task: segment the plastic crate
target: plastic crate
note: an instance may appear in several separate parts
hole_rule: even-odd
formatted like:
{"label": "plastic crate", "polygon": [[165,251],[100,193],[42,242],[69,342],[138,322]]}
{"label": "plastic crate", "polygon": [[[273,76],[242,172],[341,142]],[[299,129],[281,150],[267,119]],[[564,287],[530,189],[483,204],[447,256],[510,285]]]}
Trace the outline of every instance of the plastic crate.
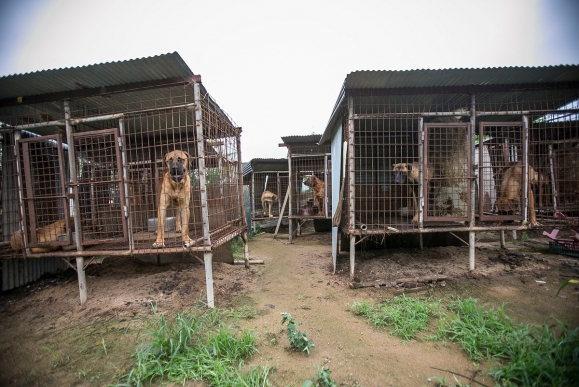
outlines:
{"label": "plastic crate", "polygon": [[579,244],[570,242],[559,242],[549,241],[549,251],[554,253],[566,255],[577,258],[579,258]]}

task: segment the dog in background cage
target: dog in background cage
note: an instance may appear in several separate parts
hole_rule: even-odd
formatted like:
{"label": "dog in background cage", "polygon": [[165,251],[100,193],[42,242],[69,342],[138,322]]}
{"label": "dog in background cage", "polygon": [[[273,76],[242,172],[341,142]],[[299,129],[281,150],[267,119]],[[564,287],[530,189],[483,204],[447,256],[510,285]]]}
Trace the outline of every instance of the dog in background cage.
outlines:
{"label": "dog in background cage", "polygon": [[[523,167],[522,162],[509,167],[504,173],[500,191],[500,195],[495,204],[499,214],[508,215],[520,211],[521,205],[520,200],[522,193],[523,183]],[[542,226],[536,221],[535,206],[535,196],[533,190],[533,186],[537,186],[541,179],[539,174],[529,165],[528,168],[528,187],[527,191],[529,214],[529,226]]]}
{"label": "dog in background cage", "polygon": [[274,217],[273,216],[272,211],[273,203],[278,201],[278,196],[272,192],[267,190],[263,192],[261,196],[262,208],[263,212],[266,217],[268,213],[270,218]]}
{"label": "dog in background cage", "polygon": [[[411,163],[398,163],[393,165],[394,183],[397,184],[407,184],[411,186],[413,200],[414,216],[411,221],[413,223],[418,223],[419,213],[419,209],[417,199],[418,193],[420,164],[419,162],[415,162]],[[432,178],[433,174],[433,170],[428,167],[428,177]]]}
{"label": "dog in background cage", "polygon": [[325,201],[325,183],[314,175],[310,175],[303,183],[305,185],[312,188],[314,193],[314,198],[316,203],[318,207],[318,214],[325,214],[325,209],[324,205]]}
{"label": "dog in background cage", "polygon": [[[36,229],[37,239],[39,243],[48,243],[57,241],[60,235],[66,235],[67,222],[64,218],[53,223]],[[18,251],[22,250],[24,246],[23,236],[21,231],[15,231],[10,238],[10,245],[13,250]],[[58,246],[53,246],[33,247],[30,249],[32,253],[42,253],[55,251],[60,249],[62,246],[56,245]],[[72,231],[74,231],[74,218],[70,216],[68,224],[70,226]]]}

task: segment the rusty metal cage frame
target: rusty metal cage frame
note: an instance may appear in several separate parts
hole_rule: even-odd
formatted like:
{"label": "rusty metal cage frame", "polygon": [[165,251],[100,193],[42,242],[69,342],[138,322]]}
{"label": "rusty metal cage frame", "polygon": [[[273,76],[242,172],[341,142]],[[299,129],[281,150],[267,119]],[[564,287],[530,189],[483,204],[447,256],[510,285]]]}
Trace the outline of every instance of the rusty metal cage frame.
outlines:
{"label": "rusty metal cage frame", "polygon": [[[279,218],[285,196],[289,183],[289,172],[285,171],[260,171],[252,172],[250,189],[251,207],[252,221],[257,222],[269,219],[266,213],[266,209],[263,207],[261,199],[262,193],[267,190],[275,194],[277,198],[272,207],[272,218]],[[283,213],[282,218],[288,218],[288,209],[286,205]]]}
{"label": "rusty metal cage frame", "polygon": [[[526,230],[538,226],[579,227],[579,193],[577,189],[578,174],[572,166],[579,164],[579,90],[576,84],[557,85],[506,85],[476,88],[442,87],[399,89],[343,89],[323,139],[325,144],[333,135],[332,144],[346,143],[347,152],[340,152],[346,159],[346,170],[343,179],[345,201],[341,204],[338,230],[348,239],[333,238],[333,254],[335,263],[338,240],[350,240],[350,270],[353,277],[356,247],[362,240],[371,239],[378,244],[383,243],[387,235],[403,233],[469,232],[469,241],[460,240],[470,246],[469,267],[474,270],[474,233],[480,231]],[[500,140],[498,133],[485,138],[492,127],[505,127],[504,138],[512,128],[519,130],[516,156],[504,168],[515,168],[520,162],[524,177],[517,187],[519,198],[510,199],[516,208],[508,213],[499,214],[493,202],[490,213],[483,202],[487,183],[483,180],[489,157],[484,155],[486,145]],[[461,154],[453,164],[460,164],[461,189],[448,196],[462,200],[460,216],[456,216],[448,209],[448,216],[437,215],[437,202],[431,194],[432,187],[431,166],[440,167],[441,162],[432,159],[442,148],[431,147],[430,128],[461,128],[463,134],[460,143]],[[397,163],[408,170],[416,162],[416,181],[402,181],[397,186],[393,168]],[[537,185],[544,188],[531,215],[529,191],[541,190]],[[434,179],[440,179],[439,188],[447,186],[448,174],[434,174]],[[416,186],[417,212],[408,208],[413,199],[412,190]],[[452,154],[452,147],[440,140],[441,146],[448,146],[442,153]],[[538,171],[531,180],[531,165]],[[560,194],[565,205],[557,204]],[[557,213],[563,207],[567,215]],[[501,193],[495,187],[497,200]],[[552,158],[559,152],[558,160]],[[493,179],[503,178],[497,174]]]}
{"label": "rusty metal cage frame", "polygon": [[[67,261],[77,257],[77,271],[84,272],[83,258],[106,255],[130,256],[138,254],[204,254],[208,283],[208,303],[213,306],[212,282],[210,274],[211,254],[215,249],[239,235],[246,241],[247,226],[244,208],[240,140],[241,130],[202,87],[199,76],[132,86],[73,94],[76,98],[64,98],[59,94],[31,98],[29,103],[4,102],[0,109],[0,131],[2,135],[2,209],[3,241],[0,251],[0,259],[59,257]],[[183,248],[180,235],[168,231],[165,240],[166,246],[155,248],[151,223],[156,224],[158,191],[161,178],[166,171],[164,153],[177,149],[186,151],[190,156],[189,176],[191,187],[190,247]],[[22,249],[16,252],[7,245],[12,234],[20,238]],[[58,233],[40,241],[36,233],[44,231]],[[34,210],[43,200],[47,203],[42,210]],[[57,184],[59,188],[47,191],[46,185]],[[109,208],[115,215],[98,215]]]}
{"label": "rusty metal cage frame", "polygon": [[[323,223],[328,221],[332,215],[332,202],[331,189],[332,185],[331,172],[331,154],[329,145],[318,145],[320,135],[313,134],[308,136],[288,136],[282,137],[283,143],[279,145],[288,148],[289,188],[288,186],[289,228],[288,238],[291,244],[294,234],[298,235],[307,220],[313,220],[315,230],[326,228]],[[323,199],[316,195],[316,189],[306,184],[308,178],[319,179],[323,184]],[[321,205],[324,212],[320,214]]]}

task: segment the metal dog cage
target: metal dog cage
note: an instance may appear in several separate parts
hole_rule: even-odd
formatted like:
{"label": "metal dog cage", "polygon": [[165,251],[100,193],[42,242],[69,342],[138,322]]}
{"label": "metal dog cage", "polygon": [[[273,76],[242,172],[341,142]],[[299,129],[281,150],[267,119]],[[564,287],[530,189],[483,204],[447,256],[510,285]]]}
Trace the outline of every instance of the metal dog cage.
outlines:
{"label": "metal dog cage", "polygon": [[[279,145],[288,148],[288,158],[290,182],[289,191],[289,240],[291,243],[294,232],[299,234],[301,226],[306,220],[313,219],[315,228],[322,230],[324,223],[329,223],[331,213],[331,157],[329,145],[318,145],[321,135],[317,134],[303,136],[288,136],[282,137],[283,143]],[[308,182],[312,179],[318,182],[317,186],[313,186]]]}
{"label": "metal dog cage", "polygon": [[[245,165],[243,173],[244,185],[249,187],[250,204],[252,225],[254,232],[258,224],[266,224],[276,222],[279,218],[283,205],[284,199],[289,183],[288,164],[287,159],[253,159]],[[272,208],[272,217],[267,213],[268,208],[263,208],[261,197],[264,191],[268,191],[274,193],[277,198],[273,203]],[[287,218],[288,214],[288,208],[286,205],[281,218]],[[272,222],[271,218],[276,219]]]}
{"label": "metal dog cage", "polygon": [[356,245],[362,240],[371,239],[383,244],[391,234],[404,233],[468,232],[470,251],[469,268],[475,268],[474,251],[475,232],[489,230],[523,230],[539,226],[579,227],[579,66],[557,66],[540,68],[515,68],[356,72],[348,75],[320,144],[330,144],[334,162],[332,170],[334,196],[343,189],[343,200],[335,200],[333,247],[334,265],[338,249],[338,229],[350,244],[350,270],[353,277]]}
{"label": "metal dog cage", "polygon": [[[206,272],[208,306],[213,306],[212,260],[214,251],[240,234],[246,241],[247,226],[243,211],[240,130],[208,93],[198,75],[194,75],[178,54],[174,53],[135,60],[9,76],[0,79],[0,119],[2,142],[2,234],[1,259],[61,257],[67,261],[75,257],[79,280],[82,304],[86,301],[85,258],[114,255],[127,256],[143,254],[185,254],[194,257],[202,253]],[[170,207],[167,212],[165,226],[165,248],[154,248],[160,185],[166,171],[165,154],[175,150],[188,152],[188,174],[191,186],[189,227],[190,247],[184,248],[181,234],[175,230],[176,207]],[[23,248],[15,251],[16,239]]]}

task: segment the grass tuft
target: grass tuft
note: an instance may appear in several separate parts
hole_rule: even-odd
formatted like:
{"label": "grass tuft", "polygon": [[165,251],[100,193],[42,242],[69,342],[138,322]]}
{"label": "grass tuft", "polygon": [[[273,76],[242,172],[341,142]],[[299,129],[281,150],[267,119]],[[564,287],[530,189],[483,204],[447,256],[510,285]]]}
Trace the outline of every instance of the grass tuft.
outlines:
{"label": "grass tuft", "polygon": [[363,316],[372,325],[379,327],[384,327],[389,326],[393,328],[392,334],[399,336],[405,341],[414,340],[418,332],[426,331],[430,319],[439,309],[440,301],[433,301],[429,299],[422,299],[410,297],[403,296],[390,299],[381,304],[375,305],[371,305],[366,302],[354,302],[351,307],[351,311],[356,315]]}
{"label": "grass tuft", "polygon": [[223,322],[236,317],[230,310],[216,309],[204,309],[199,306],[190,312],[182,312],[170,321],[160,314],[157,319],[148,322],[147,333],[142,336],[142,341],[135,351],[135,363],[132,369],[126,374],[124,386],[141,386],[158,380],[184,384],[189,380],[202,380],[212,386],[234,387],[239,386],[269,386],[268,376],[272,367],[255,367],[243,373],[244,361],[258,351],[255,345],[256,333],[244,330],[237,334],[231,326]]}
{"label": "grass tuft", "polygon": [[[478,361],[488,357],[492,363],[492,370],[488,373],[504,386],[553,386],[576,385],[579,372],[579,328],[571,329],[559,322],[551,326],[544,324],[540,326],[514,323],[504,312],[504,305],[498,308],[485,309],[477,304],[477,300],[471,298],[467,299],[458,299],[449,306],[454,315],[442,317],[439,332],[440,337],[446,337],[460,344],[471,358]],[[562,331],[558,335],[555,331]]]}

